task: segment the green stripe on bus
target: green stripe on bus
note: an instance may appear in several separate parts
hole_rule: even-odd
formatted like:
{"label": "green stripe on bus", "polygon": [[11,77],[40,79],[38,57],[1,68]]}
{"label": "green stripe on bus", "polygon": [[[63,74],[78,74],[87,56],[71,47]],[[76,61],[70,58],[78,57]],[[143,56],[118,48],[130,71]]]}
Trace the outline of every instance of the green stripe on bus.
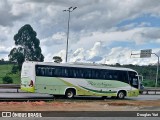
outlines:
{"label": "green stripe on bus", "polygon": [[108,91],[96,90],[87,88],[83,86],[79,86],[85,89],[93,92],[102,93],[118,93],[115,91]]}

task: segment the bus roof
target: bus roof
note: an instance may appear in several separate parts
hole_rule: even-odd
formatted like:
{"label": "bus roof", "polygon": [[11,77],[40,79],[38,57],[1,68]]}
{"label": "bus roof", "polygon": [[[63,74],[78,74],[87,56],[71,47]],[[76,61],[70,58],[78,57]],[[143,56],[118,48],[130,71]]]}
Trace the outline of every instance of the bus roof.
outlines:
{"label": "bus roof", "polygon": [[134,70],[129,68],[119,67],[114,67],[102,65],[94,64],[89,64],[83,63],[85,64],[80,63],[82,64],[72,63],[61,63],[47,62],[39,62],[31,61],[27,61],[25,62],[24,63],[24,64],[28,64],[41,65],[45,65],[58,66],[73,67],[87,68],[98,69],[103,69],[118,70],[128,71],[132,71],[137,72]]}

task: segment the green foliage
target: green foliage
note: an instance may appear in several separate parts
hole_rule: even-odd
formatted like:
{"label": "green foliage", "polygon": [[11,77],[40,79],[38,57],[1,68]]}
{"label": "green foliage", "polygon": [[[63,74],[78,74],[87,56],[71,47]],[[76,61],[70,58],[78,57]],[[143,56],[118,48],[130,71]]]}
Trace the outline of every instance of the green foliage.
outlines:
{"label": "green foliage", "polygon": [[13,74],[11,73],[12,67],[15,65],[11,64],[3,64],[5,65],[0,65],[0,84],[4,83],[3,82],[3,77],[7,76],[6,75],[12,78],[13,79],[13,83],[16,84],[20,84],[20,74],[19,70],[16,74]]}
{"label": "green foliage", "polygon": [[10,52],[11,53],[7,56],[9,56],[9,60],[12,61],[17,62],[19,67],[21,68],[22,63],[26,60],[29,61],[42,61],[44,60],[44,56],[42,55],[40,45],[39,47],[40,43],[40,42],[38,38],[36,38],[37,34],[30,25],[27,24],[20,28],[20,30],[18,32],[14,37],[16,47],[17,46],[21,46],[17,48],[13,48]]}
{"label": "green foliage", "polygon": [[7,76],[3,77],[3,84],[8,84],[13,83],[13,79],[11,77]]}
{"label": "green foliage", "polygon": [[0,61],[0,62],[4,62],[4,61],[3,57]]}
{"label": "green foliage", "polygon": [[62,62],[62,58],[58,56],[54,56],[53,59],[55,63],[61,63]]}
{"label": "green foliage", "polygon": [[[155,81],[151,80],[145,80],[141,83],[146,87],[155,87]],[[157,83],[157,87],[160,87],[160,81],[158,79]]]}
{"label": "green foliage", "polygon": [[145,80],[141,83],[146,87],[155,87],[155,81],[147,80]]}
{"label": "green foliage", "polygon": [[25,58],[24,53],[24,49],[21,47],[17,48],[13,48],[10,52],[9,57],[10,61],[13,61],[18,63],[19,68],[21,68],[23,61],[24,63]]}
{"label": "green foliage", "polygon": [[14,65],[12,68],[11,72],[12,74],[16,74],[19,70],[19,67]]}

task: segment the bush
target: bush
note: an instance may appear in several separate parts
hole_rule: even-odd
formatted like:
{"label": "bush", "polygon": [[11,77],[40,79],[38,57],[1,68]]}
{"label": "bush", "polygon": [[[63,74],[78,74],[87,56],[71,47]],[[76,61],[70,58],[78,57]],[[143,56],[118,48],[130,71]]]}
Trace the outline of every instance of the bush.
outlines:
{"label": "bush", "polygon": [[3,84],[8,84],[13,83],[13,79],[11,77],[7,76],[3,77],[2,81],[3,79]]}
{"label": "bush", "polygon": [[11,72],[12,74],[16,74],[19,70],[19,67],[17,66],[13,66]]}

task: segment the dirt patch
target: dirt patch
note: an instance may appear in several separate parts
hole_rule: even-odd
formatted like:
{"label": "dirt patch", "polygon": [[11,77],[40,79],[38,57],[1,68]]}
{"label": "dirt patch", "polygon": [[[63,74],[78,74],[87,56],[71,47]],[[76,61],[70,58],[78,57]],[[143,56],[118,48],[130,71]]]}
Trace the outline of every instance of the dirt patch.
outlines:
{"label": "dirt patch", "polygon": [[108,105],[113,106],[138,106],[134,103],[125,103],[121,102],[119,103],[108,103]]}
{"label": "dirt patch", "polygon": [[86,101],[75,102],[74,100],[72,101],[58,101],[46,102],[42,101],[32,102],[0,102],[0,111],[129,111],[140,110],[144,107],[148,107],[152,108],[156,107],[159,111],[160,109],[160,100],[154,101],[137,101],[125,100],[103,101],[94,101],[90,102]]}

